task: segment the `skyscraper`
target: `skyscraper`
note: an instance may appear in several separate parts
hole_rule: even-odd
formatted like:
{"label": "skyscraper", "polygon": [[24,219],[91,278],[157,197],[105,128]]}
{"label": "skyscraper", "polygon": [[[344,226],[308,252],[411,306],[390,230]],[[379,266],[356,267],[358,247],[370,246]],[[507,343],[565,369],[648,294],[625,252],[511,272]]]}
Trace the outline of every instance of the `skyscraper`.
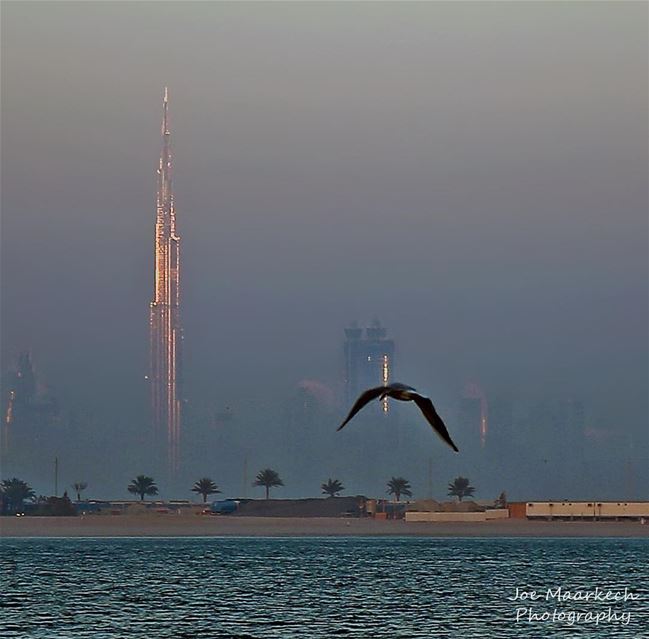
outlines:
{"label": "skyscraper", "polygon": [[47,439],[55,433],[54,427],[60,423],[60,414],[58,401],[45,386],[38,381],[32,362],[31,355],[27,350],[19,354],[15,368],[3,375],[2,392],[2,422],[0,426],[0,467],[22,468],[33,458],[33,451],[38,448],[50,450],[51,441]]}
{"label": "skyscraper", "polygon": [[[393,373],[394,347],[394,340],[386,339],[387,331],[377,319],[366,329],[363,337],[363,330],[354,323],[344,331],[346,338],[344,347],[345,361],[345,380],[346,398],[348,402],[355,400],[359,393],[368,388],[390,383]],[[387,397],[382,404],[384,413],[389,410]]]}
{"label": "skyscraper", "polygon": [[469,434],[470,441],[474,441],[478,436],[481,449],[485,447],[488,431],[488,408],[486,396],[483,390],[477,382],[468,382],[465,386],[463,396],[460,402],[459,421],[460,426],[464,432]]}
{"label": "skyscraper", "polygon": [[180,240],[176,226],[176,215],[172,185],[172,163],[168,108],[168,91],[165,87],[163,106],[162,131],[162,148],[157,175],[157,201],[155,231],[154,294],[150,307],[150,376],[152,415],[155,441],[165,450],[167,469],[172,477],[178,471],[181,431],[181,381],[180,377],[182,334],[180,319]]}
{"label": "skyscraper", "polygon": [[2,461],[6,461],[8,455],[14,428],[17,422],[24,422],[19,425],[25,429],[25,417],[29,422],[32,415],[36,393],[36,381],[29,352],[24,352],[19,355],[16,370],[8,374],[3,390],[2,422],[2,436],[0,440],[0,445],[2,452]]}

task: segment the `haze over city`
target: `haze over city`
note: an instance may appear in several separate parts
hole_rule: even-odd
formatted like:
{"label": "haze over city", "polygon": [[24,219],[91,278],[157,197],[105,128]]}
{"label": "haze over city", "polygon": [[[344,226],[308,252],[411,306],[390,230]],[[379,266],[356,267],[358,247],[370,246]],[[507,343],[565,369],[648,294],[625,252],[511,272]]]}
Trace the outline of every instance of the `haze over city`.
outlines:
{"label": "haze over city", "polygon": [[[149,303],[152,297],[156,180],[164,86],[169,88],[176,207],[182,244],[182,297],[185,460],[177,481],[159,484],[162,497],[187,497],[193,480],[208,474],[228,496],[262,495],[249,485],[258,469],[276,467],[286,483],[277,496],[315,495],[326,477],[341,477],[349,493],[383,494],[390,475],[408,476],[416,496],[443,495],[447,481],[460,473],[471,478],[479,497],[493,498],[502,490],[516,498],[648,498],[648,404],[648,76],[645,4],[378,3],[34,3],[2,3],[2,379],[15,370],[20,353],[29,350],[43,397],[56,398],[58,416],[6,467],[42,493],[52,492],[52,458],[60,459],[61,485],[86,480],[92,497],[126,496],[126,483],[139,473],[158,473],[149,453],[152,445],[149,409]],[[394,375],[430,396],[461,450],[457,456],[439,443],[413,407],[391,405],[393,428],[377,413],[334,433],[349,407],[344,391],[343,332],[355,319],[364,328],[378,318],[395,342]],[[490,409],[485,447],[476,431],[463,430],[462,397],[479,387]]]}

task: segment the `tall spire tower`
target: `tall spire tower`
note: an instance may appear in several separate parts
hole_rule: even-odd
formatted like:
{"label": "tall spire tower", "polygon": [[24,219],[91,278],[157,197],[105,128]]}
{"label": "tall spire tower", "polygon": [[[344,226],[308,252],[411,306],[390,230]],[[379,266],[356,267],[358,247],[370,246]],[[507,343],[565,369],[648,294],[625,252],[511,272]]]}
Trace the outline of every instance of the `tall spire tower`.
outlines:
{"label": "tall spire tower", "polygon": [[152,413],[155,441],[164,445],[167,467],[171,477],[177,473],[179,465],[181,426],[181,393],[180,376],[182,333],[180,321],[180,240],[176,226],[176,216],[172,186],[172,162],[168,107],[168,91],[165,86],[163,103],[162,134],[162,148],[157,175],[157,194],[155,236],[155,263],[154,296],[150,306],[150,374]]}

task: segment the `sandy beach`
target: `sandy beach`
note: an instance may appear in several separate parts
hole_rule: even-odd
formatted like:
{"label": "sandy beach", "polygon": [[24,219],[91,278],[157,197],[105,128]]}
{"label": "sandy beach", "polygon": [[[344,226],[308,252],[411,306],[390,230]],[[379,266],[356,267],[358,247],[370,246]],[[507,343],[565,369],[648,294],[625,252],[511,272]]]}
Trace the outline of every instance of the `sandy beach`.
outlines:
{"label": "sandy beach", "polygon": [[649,525],[642,525],[638,522],[531,521],[518,519],[465,523],[407,523],[402,520],[391,521],[367,519],[326,518],[259,517],[151,515],[147,516],[118,516],[36,517],[5,517],[0,519],[0,537],[133,537],[214,536],[292,536],[396,536],[447,537],[636,537],[649,538]]}

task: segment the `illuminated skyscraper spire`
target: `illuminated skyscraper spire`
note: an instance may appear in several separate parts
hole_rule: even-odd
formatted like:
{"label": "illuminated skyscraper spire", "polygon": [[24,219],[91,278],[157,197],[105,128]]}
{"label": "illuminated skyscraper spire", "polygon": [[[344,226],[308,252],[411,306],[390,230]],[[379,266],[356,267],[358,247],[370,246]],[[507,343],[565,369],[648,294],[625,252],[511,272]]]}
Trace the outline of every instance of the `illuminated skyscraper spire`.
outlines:
{"label": "illuminated skyscraper spire", "polygon": [[168,109],[168,91],[165,86],[163,104],[162,133],[162,148],[157,175],[157,199],[155,233],[155,263],[154,296],[150,309],[151,366],[150,374],[152,418],[156,443],[165,443],[168,470],[172,476],[178,472],[181,429],[181,399],[180,376],[182,332],[180,321],[180,296],[179,287],[180,265],[180,239],[176,229],[176,217],[172,184],[172,163]]}

